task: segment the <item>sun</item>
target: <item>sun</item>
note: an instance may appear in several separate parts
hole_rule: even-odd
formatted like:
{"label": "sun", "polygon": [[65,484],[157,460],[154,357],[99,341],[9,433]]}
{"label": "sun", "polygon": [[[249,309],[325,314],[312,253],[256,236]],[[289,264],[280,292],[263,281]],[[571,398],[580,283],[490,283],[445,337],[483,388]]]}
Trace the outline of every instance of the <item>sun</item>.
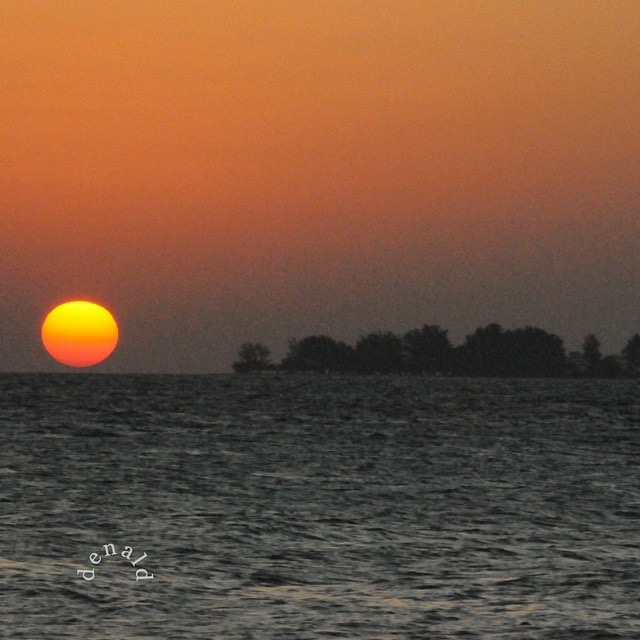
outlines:
{"label": "sun", "polygon": [[111,313],[100,305],[86,301],[73,301],[59,305],[49,312],[42,325],[41,336],[45,348],[52,357],[62,364],[79,368],[93,366],[105,360],[113,351],[117,344],[119,335],[117,323]]}

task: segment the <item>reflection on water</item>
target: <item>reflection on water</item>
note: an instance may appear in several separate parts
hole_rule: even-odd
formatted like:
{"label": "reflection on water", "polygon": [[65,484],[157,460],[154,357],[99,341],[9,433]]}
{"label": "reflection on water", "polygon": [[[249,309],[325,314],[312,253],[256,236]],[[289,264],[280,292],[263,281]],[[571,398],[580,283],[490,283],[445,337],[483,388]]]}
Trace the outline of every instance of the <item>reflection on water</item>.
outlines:
{"label": "reflection on water", "polygon": [[[640,409],[637,383],[626,381],[528,381],[401,378],[43,375],[0,375],[0,615],[12,638],[187,638],[192,639],[305,638],[637,638],[640,621],[637,523],[640,515]],[[91,553],[103,556],[91,582],[76,573],[91,567]],[[137,568],[145,568],[154,579],[135,581]],[[102,546],[113,542],[119,554],[105,557]],[[148,555],[135,567],[130,563],[144,553]],[[129,545],[131,558],[120,554]]]}

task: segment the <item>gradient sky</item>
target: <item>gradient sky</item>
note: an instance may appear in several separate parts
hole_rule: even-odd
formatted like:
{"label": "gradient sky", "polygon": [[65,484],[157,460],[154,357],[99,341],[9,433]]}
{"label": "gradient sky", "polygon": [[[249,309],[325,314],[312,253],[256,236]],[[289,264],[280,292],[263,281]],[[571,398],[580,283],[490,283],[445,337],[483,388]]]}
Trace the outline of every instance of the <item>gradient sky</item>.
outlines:
{"label": "gradient sky", "polygon": [[596,333],[606,353],[618,352],[640,325],[640,2],[636,1],[296,0],[2,0],[0,14],[0,371],[60,371],[41,346],[40,326],[50,308],[80,297],[107,305],[119,322],[122,340],[113,356],[96,372],[227,372],[242,341],[264,341],[279,361],[290,339],[322,332],[354,344],[359,335],[382,329],[402,332],[425,323],[445,326],[456,345],[478,326],[495,321],[510,329],[531,324],[559,334],[569,349],[578,349],[586,333]]}

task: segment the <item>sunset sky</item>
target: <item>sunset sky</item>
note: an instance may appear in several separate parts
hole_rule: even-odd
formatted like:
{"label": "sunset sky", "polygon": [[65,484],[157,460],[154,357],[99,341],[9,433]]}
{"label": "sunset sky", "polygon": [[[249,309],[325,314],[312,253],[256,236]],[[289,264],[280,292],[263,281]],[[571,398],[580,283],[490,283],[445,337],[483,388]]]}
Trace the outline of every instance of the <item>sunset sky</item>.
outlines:
{"label": "sunset sky", "polygon": [[0,13],[0,371],[61,371],[40,343],[40,325],[55,304],[82,297],[109,307],[120,325],[120,346],[96,372],[227,372],[242,342],[259,341],[269,345],[277,361],[285,354],[288,339],[323,333],[353,344],[360,335],[385,328],[400,333],[426,323],[448,328],[455,345],[478,326],[495,321],[510,329],[532,324],[561,335],[568,349],[579,349],[586,333],[596,333],[605,353],[618,352],[640,325],[640,1],[409,0],[1,0]]}

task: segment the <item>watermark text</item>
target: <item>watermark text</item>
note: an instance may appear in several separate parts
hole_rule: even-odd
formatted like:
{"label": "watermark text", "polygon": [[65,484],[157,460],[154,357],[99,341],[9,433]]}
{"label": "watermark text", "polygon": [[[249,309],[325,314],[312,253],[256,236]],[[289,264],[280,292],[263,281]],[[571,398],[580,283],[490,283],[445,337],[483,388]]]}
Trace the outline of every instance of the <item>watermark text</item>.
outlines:
{"label": "watermark text", "polygon": [[87,569],[78,569],[76,575],[81,577],[86,581],[94,581],[96,574],[96,567],[102,562],[103,557],[120,556],[126,559],[131,563],[132,567],[136,568],[135,575],[135,581],[154,579],[154,575],[142,567],[136,566],[149,556],[144,552],[134,560],[131,559],[134,554],[133,548],[129,546],[125,546],[119,554],[115,543],[107,543],[101,548],[104,550],[103,555],[94,552],[89,555],[89,562],[93,566]]}

